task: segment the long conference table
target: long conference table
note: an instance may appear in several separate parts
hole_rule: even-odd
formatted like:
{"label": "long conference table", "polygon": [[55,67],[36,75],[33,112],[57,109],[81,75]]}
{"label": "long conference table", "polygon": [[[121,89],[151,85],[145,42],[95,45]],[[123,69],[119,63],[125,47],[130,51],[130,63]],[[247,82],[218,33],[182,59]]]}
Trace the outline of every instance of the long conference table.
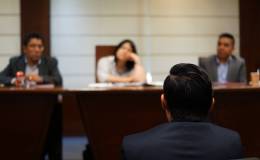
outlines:
{"label": "long conference table", "polygon": [[[45,142],[47,138],[47,132],[51,114],[57,102],[57,95],[63,94],[63,126],[72,132],[75,130],[80,131],[81,123],[89,140],[90,144],[95,160],[119,160],[121,155],[121,143],[124,136],[148,129],[166,121],[165,117],[160,105],[160,96],[162,92],[161,87],[113,87],[111,88],[97,88],[75,89],[16,89],[0,88],[0,121],[0,127],[1,131],[0,135],[2,156],[13,160],[18,155],[20,159],[39,159],[43,152]],[[237,131],[240,133],[244,151],[246,156],[260,156],[260,129],[259,125],[260,119],[260,107],[259,103],[260,97],[260,87],[253,87],[243,84],[228,84],[224,85],[214,85],[215,108],[210,115],[210,120],[214,123]],[[72,125],[77,122],[79,125]]]}

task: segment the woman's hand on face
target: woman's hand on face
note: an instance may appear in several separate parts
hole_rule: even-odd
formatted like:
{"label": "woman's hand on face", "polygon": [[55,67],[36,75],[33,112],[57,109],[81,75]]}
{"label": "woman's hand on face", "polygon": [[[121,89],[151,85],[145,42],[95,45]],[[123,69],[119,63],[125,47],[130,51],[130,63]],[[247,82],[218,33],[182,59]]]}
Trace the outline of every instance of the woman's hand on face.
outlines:
{"label": "woman's hand on face", "polygon": [[136,64],[140,64],[141,61],[139,56],[138,55],[134,53],[130,53],[129,56],[129,60],[131,60],[135,62]]}

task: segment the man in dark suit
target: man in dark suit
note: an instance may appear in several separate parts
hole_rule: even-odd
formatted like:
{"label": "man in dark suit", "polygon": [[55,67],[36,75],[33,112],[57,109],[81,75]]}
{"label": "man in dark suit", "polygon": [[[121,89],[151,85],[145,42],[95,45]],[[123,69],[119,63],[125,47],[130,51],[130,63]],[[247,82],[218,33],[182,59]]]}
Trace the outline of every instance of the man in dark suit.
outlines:
{"label": "man in dark suit", "polygon": [[57,60],[54,58],[43,56],[44,46],[43,42],[44,40],[42,36],[40,34],[36,33],[28,33],[23,39],[23,54],[19,56],[14,57],[10,59],[9,63],[5,69],[1,72],[0,73],[0,83],[4,84],[6,86],[15,85],[16,81],[16,76],[17,72],[22,72],[25,74],[25,78],[30,81],[39,84],[53,84],[56,86],[61,86],[62,84],[62,78],[59,71],[57,64]]}
{"label": "man in dark suit", "polygon": [[[62,86],[62,78],[59,71],[57,64],[57,60],[55,58],[47,57],[43,56],[44,46],[44,38],[40,34],[36,33],[27,33],[23,38],[23,53],[22,55],[11,58],[7,66],[0,74],[0,82],[6,86],[10,86],[15,85],[16,81],[16,76],[17,72],[22,72],[25,74],[25,78],[31,82],[35,84],[53,84],[56,86]],[[61,125],[61,108],[60,104],[57,104],[53,111],[51,118],[50,126],[48,132],[46,144],[44,153],[42,153],[42,159],[44,159],[45,155],[48,154],[49,160],[62,160],[61,143],[62,132]]]}
{"label": "man in dark suit", "polygon": [[239,134],[233,131],[212,124],[207,121],[208,113],[209,112],[213,102],[212,91],[212,84],[207,74],[199,67],[192,64],[177,64],[171,68],[170,73],[165,80],[163,88],[164,92],[161,96],[162,107],[169,122],[158,126],[142,133],[133,134],[124,138],[123,143],[123,157],[127,160],[206,160],[223,160],[241,158],[242,156],[242,148]]}
{"label": "man in dark suit", "polygon": [[224,33],[219,36],[217,50],[217,54],[215,55],[210,56],[206,58],[199,58],[199,66],[206,70],[206,71],[213,82],[225,83],[228,82],[245,82],[247,81],[246,74],[246,67],[244,59],[240,57],[236,56],[232,54],[234,50],[235,42],[234,36],[228,33]]}

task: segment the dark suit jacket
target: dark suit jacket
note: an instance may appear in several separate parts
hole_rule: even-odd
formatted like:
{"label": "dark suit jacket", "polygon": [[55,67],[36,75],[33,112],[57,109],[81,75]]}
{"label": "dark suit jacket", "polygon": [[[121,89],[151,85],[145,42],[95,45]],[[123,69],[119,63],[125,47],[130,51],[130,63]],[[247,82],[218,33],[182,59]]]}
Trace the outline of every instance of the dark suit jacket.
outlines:
{"label": "dark suit jacket", "polygon": [[240,158],[242,157],[242,148],[240,140],[240,136],[235,132],[215,125],[210,123],[204,122],[174,122],[170,123],[166,123],[142,133],[131,135],[124,138],[123,143],[123,156],[125,160],[224,160]]}
{"label": "dark suit jacket", "polygon": [[[43,82],[44,84],[48,84],[50,83],[55,85],[56,86],[62,86],[62,78],[60,74],[59,70],[57,66],[58,61],[54,58],[41,57],[41,62],[38,67],[39,67],[39,75],[43,77]],[[0,83],[1,83],[7,86],[11,85],[11,80],[16,76],[16,72],[18,71],[22,71],[25,72],[26,65],[25,60],[25,58],[22,54],[21,56],[17,56],[10,59],[9,63],[6,68],[2,71],[0,73]]]}
{"label": "dark suit jacket", "polygon": [[[244,59],[236,56],[232,55],[232,60],[230,61],[227,76],[227,81],[230,82],[245,82],[247,81],[246,74],[246,68]],[[206,58],[199,58],[199,66],[206,70],[206,71],[213,82],[217,82],[218,79],[217,70],[218,65],[216,59],[216,55],[213,55]]]}

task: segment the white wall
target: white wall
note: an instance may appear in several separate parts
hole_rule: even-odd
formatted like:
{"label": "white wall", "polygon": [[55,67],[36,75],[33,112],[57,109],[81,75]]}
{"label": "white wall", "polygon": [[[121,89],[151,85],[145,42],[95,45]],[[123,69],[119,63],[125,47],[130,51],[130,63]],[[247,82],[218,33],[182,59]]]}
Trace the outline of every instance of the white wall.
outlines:
{"label": "white wall", "polygon": [[0,70],[4,69],[4,68],[8,63],[9,58],[14,55],[18,55],[20,51],[20,0],[0,0]]}
{"label": "white wall", "polygon": [[94,82],[94,78],[95,46],[105,44],[116,44],[125,38],[129,38],[135,41],[146,69],[152,72],[154,80],[163,80],[172,65],[182,62],[188,62],[198,64],[197,60],[198,56],[204,56],[215,53],[217,37],[221,32],[230,32],[234,34],[239,45],[239,29],[238,0],[51,0],[51,22],[52,54],[58,58],[64,81],[66,87],[85,87],[89,83]]}

